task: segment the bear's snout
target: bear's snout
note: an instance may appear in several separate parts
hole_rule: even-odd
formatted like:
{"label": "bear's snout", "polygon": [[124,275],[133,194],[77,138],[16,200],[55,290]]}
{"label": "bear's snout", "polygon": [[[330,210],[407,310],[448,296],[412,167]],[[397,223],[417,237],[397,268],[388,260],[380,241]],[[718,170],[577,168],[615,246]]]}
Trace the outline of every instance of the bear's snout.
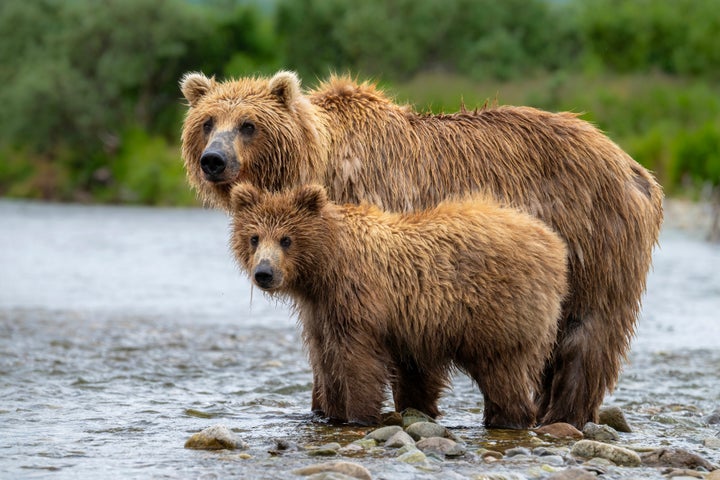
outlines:
{"label": "bear's snout", "polygon": [[206,150],[202,155],[200,159],[201,168],[203,172],[208,180],[218,180],[225,170],[227,166],[227,159],[223,152],[215,150]]}
{"label": "bear's snout", "polygon": [[272,267],[269,261],[263,260],[258,264],[253,273],[253,277],[256,284],[261,288],[265,289],[269,289],[273,287],[275,283],[276,276]]}

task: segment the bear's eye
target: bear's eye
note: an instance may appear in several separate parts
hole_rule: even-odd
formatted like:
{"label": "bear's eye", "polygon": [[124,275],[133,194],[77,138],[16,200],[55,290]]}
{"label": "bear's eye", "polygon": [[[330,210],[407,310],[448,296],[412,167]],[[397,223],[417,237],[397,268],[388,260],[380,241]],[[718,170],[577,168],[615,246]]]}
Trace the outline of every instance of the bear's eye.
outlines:
{"label": "bear's eye", "polygon": [[280,245],[281,247],[286,249],[289,248],[292,242],[290,238],[291,237],[285,236],[280,239]]}
{"label": "bear's eye", "polygon": [[212,132],[214,125],[214,119],[212,118],[208,118],[203,124],[203,130],[205,134],[208,134]]}
{"label": "bear's eye", "polygon": [[249,241],[251,246],[256,247],[258,246],[259,242],[259,237],[258,235],[254,235],[252,236],[251,236]]}
{"label": "bear's eye", "polygon": [[243,122],[239,128],[241,134],[245,135],[246,136],[251,136],[255,131],[255,126],[252,122],[246,121],[244,122]]}

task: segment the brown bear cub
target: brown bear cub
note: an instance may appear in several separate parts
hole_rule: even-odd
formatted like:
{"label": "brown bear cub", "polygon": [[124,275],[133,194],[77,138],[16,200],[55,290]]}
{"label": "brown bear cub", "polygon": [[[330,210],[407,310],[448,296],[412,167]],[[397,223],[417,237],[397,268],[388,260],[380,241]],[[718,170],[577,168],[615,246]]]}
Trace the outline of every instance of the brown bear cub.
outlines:
{"label": "brown bear cub", "polygon": [[413,213],[388,213],[370,205],[338,205],[329,201],[322,186],[308,185],[278,193],[265,192],[243,182],[231,191],[233,222],[231,247],[239,264],[263,291],[289,297],[297,310],[314,376],[313,409],[334,420],[365,424],[378,424],[386,385],[391,384],[396,410],[414,407],[433,416],[438,415],[437,402],[453,366],[467,373],[478,385],[484,396],[484,424],[489,427],[526,429],[536,423],[533,395],[539,386],[543,366],[551,355],[566,288],[566,247],[561,238],[539,220],[478,194]]}
{"label": "brown bear cub", "polygon": [[595,127],[570,113],[552,113],[526,107],[501,106],[441,115],[424,114],[395,103],[372,84],[358,83],[346,77],[332,77],[312,91],[303,92],[296,74],[280,71],[270,78],[244,78],[220,82],[195,72],[185,75],[180,86],[189,106],[182,133],[182,153],[190,182],[205,201],[229,209],[231,186],[247,181],[263,189],[279,190],[313,182],[325,186],[330,199],[341,204],[368,202],[386,210],[400,212],[432,207],[447,198],[477,190],[489,191],[492,196],[541,219],[564,239],[569,249],[569,295],[564,303],[554,353],[547,363],[536,399],[541,423],[568,422],[581,429],[587,421],[595,421],[606,391],[614,387],[634,332],[652,253],[662,221],[662,190],[651,174]]}

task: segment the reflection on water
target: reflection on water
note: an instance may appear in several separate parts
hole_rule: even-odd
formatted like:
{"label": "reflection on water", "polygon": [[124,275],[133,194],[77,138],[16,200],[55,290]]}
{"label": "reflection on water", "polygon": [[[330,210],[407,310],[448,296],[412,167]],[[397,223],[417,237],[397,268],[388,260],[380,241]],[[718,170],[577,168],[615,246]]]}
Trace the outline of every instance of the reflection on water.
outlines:
{"label": "reflection on water", "polygon": [[[269,302],[250,286],[233,264],[226,245],[228,222],[221,213],[201,210],[66,206],[4,201],[0,203],[0,459],[0,478],[94,478],[102,471],[118,477],[218,478],[233,475],[249,478],[278,478],[297,466],[317,462],[300,452],[277,457],[268,454],[276,439],[286,439],[299,448],[334,441],[345,444],[364,435],[362,428],[326,426],[309,415],[311,378],[294,321],[285,306]],[[701,420],[718,406],[720,395],[720,321],[720,249],[676,232],[664,232],[655,260],[636,341],[617,390],[605,403],[622,407],[636,432],[622,436],[625,444],[654,446],[669,445],[691,449],[718,464],[720,452],[704,446],[702,441],[719,433]],[[489,432],[480,426],[482,405],[479,393],[466,377],[458,376],[440,405],[446,416],[440,421],[469,443],[469,452],[484,447],[499,450],[530,443],[528,432]],[[443,478],[451,473],[471,477],[492,467],[470,460],[443,463],[427,473],[394,461],[386,451],[359,459],[375,476],[393,478]],[[182,446],[191,433],[220,422],[236,430],[251,446],[248,459],[232,453],[187,451]],[[527,467],[518,466],[518,471],[527,476]]]}

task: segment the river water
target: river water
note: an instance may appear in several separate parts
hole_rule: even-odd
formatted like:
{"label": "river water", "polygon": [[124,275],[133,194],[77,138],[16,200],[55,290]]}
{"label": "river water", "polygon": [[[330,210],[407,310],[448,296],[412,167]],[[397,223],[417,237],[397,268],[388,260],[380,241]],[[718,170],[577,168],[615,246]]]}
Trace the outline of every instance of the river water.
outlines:
{"label": "river water", "polygon": [[[363,429],[325,425],[309,415],[311,376],[289,307],[268,300],[250,285],[233,262],[227,246],[229,223],[224,214],[210,210],[60,205],[2,200],[0,204],[0,478],[284,478],[296,467],[319,462],[304,451],[306,447],[336,441],[344,445],[363,436]],[[720,249],[682,231],[665,230],[656,253],[637,335],[617,390],[605,402],[622,408],[635,432],[622,436],[621,444],[636,447],[678,447],[694,451],[715,464],[720,463],[720,451],[706,440],[720,435],[719,426],[702,421],[720,406]],[[485,447],[499,450],[525,444],[533,438],[526,431],[514,434],[485,430],[481,425],[482,397],[467,378],[459,374],[440,404],[445,414],[439,421],[467,443],[469,452]],[[422,469],[396,461],[390,451],[351,459],[367,467],[375,478],[476,478],[484,472],[502,472],[517,478],[542,478],[550,473],[531,464],[485,464],[474,455]],[[218,422],[230,427],[250,445],[249,450],[213,452],[184,449],[188,436]],[[663,478],[659,470],[618,468],[609,470],[605,478]],[[278,457],[269,454],[279,438],[298,448]]]}

